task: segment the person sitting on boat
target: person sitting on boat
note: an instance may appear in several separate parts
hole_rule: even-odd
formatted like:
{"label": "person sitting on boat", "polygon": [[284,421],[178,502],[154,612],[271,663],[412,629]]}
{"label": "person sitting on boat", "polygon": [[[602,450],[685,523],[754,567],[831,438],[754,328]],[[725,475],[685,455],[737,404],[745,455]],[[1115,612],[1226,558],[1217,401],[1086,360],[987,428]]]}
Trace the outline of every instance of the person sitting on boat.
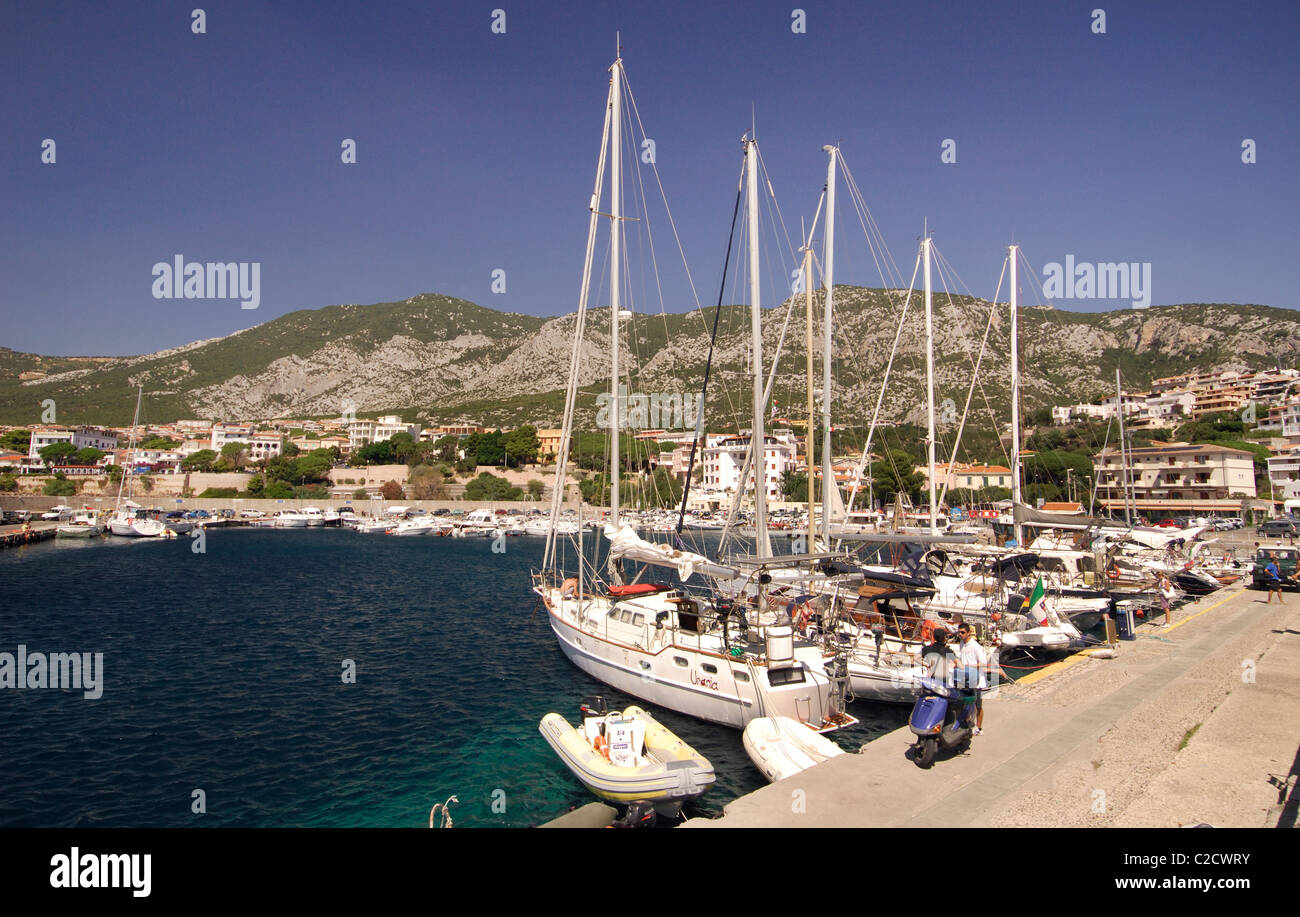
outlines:
{"label": "person sitting on boat", "polygon": [[974,702],[976,713],[975,735],[982,734],[982,690],[986,689],[985,673],[989,665],[988,655],[975,638],[971,626],[964,622],[959,627],[958,636],[960,646],[958,653],[957,686],[974,692]]}

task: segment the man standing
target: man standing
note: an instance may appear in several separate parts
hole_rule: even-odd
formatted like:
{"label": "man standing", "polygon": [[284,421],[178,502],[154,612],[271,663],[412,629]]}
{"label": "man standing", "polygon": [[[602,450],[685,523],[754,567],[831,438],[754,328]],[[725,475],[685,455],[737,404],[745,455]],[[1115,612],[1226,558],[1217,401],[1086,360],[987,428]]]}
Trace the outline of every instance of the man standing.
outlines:
{"label": "man standing", "polygon": [[1277,557],[1276,552],[1271,552],[1269,562],[1265,568],[1265,572],[1268,578],[1268,585],[1269,595],[1266,603],[1270,603],[1275,592],[1281,605],[1282,601],[1280,568]]}
{"label": "man standing", "polygon": [[973,735],[982,735],[982,721],[983,713],[981,692],[986,686],[984,674],[989,665],[987,653],[975,638],[969,624],[962,622],[958,631],[960,646],[958,655],[961,677],[958,682],[959,686],[963,685],[969,690],[975,690],[976,724]]}

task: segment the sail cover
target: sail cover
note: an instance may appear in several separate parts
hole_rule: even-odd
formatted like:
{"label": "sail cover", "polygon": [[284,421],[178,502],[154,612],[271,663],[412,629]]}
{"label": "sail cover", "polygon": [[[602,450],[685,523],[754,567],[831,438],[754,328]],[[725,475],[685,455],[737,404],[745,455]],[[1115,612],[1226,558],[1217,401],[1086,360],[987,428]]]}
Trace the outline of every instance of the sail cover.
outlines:
{"label": "sail cover", "polygon": [[1072,514],[1041,511],[1022,503],[1014,504],[1013,515],[1015,523],[1052,527],[1087,527],[1099,524],[1099,521],[1086,514]]}
{"label": "sail cover", "polygon": [[670,544],[648,542],[641,538],[631,525],[623,524],[617,527],[605,525],[605,535],[610,543],[610,559],[628,559],[644,563],[674,568],[683,582],[698,572],[709,576],[733,578],[739,574],[736,569],[715,564],[705,556],[675,548]]}

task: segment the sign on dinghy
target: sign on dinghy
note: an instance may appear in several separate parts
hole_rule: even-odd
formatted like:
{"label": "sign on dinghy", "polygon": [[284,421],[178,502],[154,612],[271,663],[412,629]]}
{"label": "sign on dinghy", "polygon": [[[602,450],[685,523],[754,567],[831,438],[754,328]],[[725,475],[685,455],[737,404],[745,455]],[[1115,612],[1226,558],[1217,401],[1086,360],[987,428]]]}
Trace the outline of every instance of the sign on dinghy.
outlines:
{"label": "sign on dinghy", "polygon": [[583,704],[584,721],[581,730],[576,729],[557,713],[549,713],[540,721],[539,730],[564,764],[595,796],[613,803],[650,802],[660,815],[677,818],[684,802],[699,797],[712,786],[716,778],[711,763],[642,709],[633,705],[620,712],[607,712],[603,701],[599,700],[593,705]]}

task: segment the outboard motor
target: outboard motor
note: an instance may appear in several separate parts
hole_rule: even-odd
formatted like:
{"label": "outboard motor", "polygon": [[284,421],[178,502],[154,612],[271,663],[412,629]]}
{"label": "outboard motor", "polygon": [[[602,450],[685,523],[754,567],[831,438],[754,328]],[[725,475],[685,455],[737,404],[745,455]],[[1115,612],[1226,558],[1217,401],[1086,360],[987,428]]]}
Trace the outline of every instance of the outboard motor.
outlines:
{"label": "outboard motor", "polygon": [[645,801],[636,801],[629,804],[621,816],[614,819],[612,826],[616,828],[634,828],[655,827],[657,820],[657,815],[652,803]]}

